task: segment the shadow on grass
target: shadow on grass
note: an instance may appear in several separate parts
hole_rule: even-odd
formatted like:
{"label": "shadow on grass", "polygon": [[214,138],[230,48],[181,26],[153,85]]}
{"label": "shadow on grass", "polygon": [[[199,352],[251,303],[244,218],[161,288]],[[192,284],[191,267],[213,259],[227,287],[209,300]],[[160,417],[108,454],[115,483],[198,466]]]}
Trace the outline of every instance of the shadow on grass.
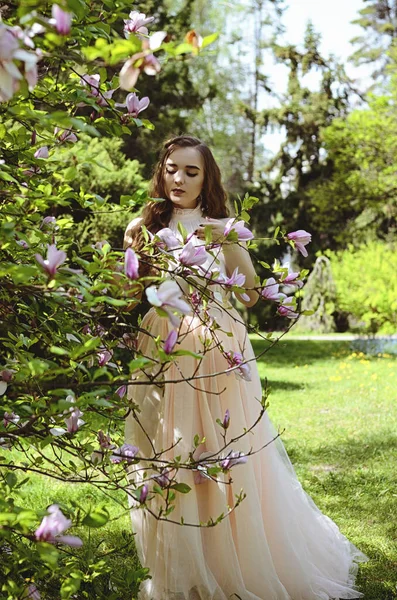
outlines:
{"label": "shadow on grass", "polygon": [[361,566],[359,572],[356,582],[358,588],[364,595],[363,600],[396,600],[397,596],[396,591],[396,580],[397,564],[389,559],[378,549],[373,549],[365,547],[360,547],[369,558],[369,562]]}
{"label": "shadow on grass", "polygon": [[[305,389],[307,388],[307,384],[305,383],[294,382],[285,380],[286,381],[276,381],[271,379],[267,379],[267,386],[270,392],[273,392],[277,390],[293,391]],[[262,387],[266,386],[265,385],[265,379],[261,378]]]}
{"label": "shadow on grass", "polygon": [[[384,463],[386,459],[386,453],[396,451],[397,445],[397,438],[395,434],[390,431],[381,430],[380,432],[368,435],[361,439],[348,440],[344,442],[339,440],[334,443],[324,443],[320,446],[296,445],[288,449],[291,460],[296,462],[310,464],[321,462],[334,462],[343,464],[345,468],[349,468],[349,465],[354,468],[358,465],[365,466],[366,461],[371,460],[378,457]],[[395,477],[395,469],[390,469],[393,473]]]}
{"label": "shadow on grass", "polygon": [[[270,366],[292,366],[306,364],[312,364],[318,361],[323,361],[330,358],[337,353],[341,356],[351,354],[352,350],[350,341],[333,341],[323,340],[319,341],[309,340],[286,340],[282,339],[270,348],[269,343],[263,340],[253,339],[251,342],[256,356],[268,348],[268,351],[257,360]],[[366,360],[380,360],[377,356],[366,355]],[[397,355],[388,358],[397,360]]]}

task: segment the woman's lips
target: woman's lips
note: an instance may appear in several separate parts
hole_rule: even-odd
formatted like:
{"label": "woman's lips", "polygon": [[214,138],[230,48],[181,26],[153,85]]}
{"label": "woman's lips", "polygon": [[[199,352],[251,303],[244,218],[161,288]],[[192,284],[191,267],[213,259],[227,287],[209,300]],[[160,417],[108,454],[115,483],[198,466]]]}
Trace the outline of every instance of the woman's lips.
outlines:
{"label": "woman's lips", "polygon": [[185,193],[183,190],[172,190],[173,194],[177,195],[181,195]]}

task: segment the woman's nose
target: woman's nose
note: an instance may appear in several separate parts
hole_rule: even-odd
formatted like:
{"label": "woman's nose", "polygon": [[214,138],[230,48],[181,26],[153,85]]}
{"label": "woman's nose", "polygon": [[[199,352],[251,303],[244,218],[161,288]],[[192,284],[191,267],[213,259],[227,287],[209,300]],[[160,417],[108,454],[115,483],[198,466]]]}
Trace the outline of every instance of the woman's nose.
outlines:
{"label": "woman's nose", "polygon": [[183,172],[179,171],[175,174],[175,176],[174,180],[177,185],[179,183],[182,184],[184,180]]}

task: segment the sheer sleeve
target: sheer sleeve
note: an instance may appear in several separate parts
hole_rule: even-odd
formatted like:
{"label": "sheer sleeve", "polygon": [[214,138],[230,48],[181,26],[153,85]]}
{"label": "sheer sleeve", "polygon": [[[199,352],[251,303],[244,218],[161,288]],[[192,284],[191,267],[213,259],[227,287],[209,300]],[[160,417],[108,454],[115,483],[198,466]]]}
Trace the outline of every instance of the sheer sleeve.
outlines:
{"label": "sheer sleeve", "polygon": [[143,223],[143,218],[141,217],[136,217],[128,224],[125,231],[123,244],[123,248],[126,249],[132,244],[132,235],[131,235],[133,230]]}

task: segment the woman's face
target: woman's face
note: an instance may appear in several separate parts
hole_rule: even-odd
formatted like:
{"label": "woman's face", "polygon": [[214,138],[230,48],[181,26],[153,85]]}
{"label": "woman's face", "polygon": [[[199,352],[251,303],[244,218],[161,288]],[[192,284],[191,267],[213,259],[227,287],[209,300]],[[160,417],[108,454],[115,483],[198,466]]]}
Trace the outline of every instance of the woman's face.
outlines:
{"label": "woman's face", "polygon": [[163,173],[165,190],[167,197],[171,200],[175,207],[184,208],[195,208],[197,204],[197,199],[202,189],[204,181],[204,161],[200,152],[195,147],[182,147],[176,149],[170,154],[166,160]]}

